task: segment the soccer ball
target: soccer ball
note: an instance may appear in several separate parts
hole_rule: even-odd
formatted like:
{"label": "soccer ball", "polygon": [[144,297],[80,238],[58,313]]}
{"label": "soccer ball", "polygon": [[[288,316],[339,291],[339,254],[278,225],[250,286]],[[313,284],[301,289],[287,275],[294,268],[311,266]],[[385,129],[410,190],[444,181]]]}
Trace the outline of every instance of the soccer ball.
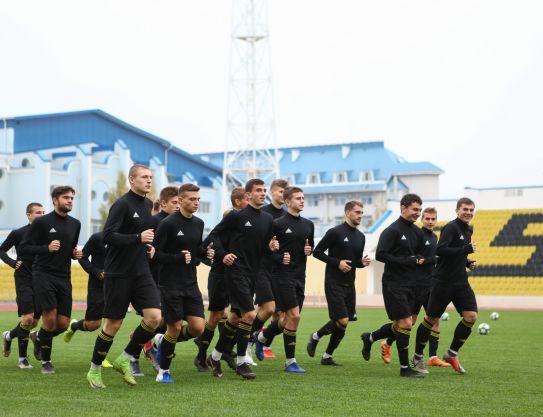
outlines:
{"label": "soccer ball", "polygon": [[498,320],[499,318],[499,313],[497,312],[492,312],[490,315],[491,320]]}
{"label": "soccer ball", "polygon": [[449,319],[449,313],[445,312],[444,312],[441,317],[441,320],[444,321],[448,321]]}
{"label": "soccer ball", "polygon": [[478,333],[482,335],[486,335],[490,332],[490,328],[489,324],[485,323],[481,323],[478,327]]}

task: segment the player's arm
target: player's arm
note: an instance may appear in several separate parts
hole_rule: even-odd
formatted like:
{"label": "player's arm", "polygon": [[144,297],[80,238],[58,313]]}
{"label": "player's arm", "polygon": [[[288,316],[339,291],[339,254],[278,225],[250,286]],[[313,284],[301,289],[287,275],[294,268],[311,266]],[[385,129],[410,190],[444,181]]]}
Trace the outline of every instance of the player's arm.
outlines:
{"label": "player's arm", "polygon": [[323,262],[332,266],[337,267],[339,266],[340,260],[325,253],[330,247],[333,243],[335,237],[332,228],[326,232],[324,236],[314,248],[313,252],[313,256]]}
{"label": "player's arm", "polygon": [[198,242],[196,246],[196,252],[194,257],[193,262],[198,264],[201,262],[207,263],[208,259],[208,246],[213,249],[213,244],[210,242],[204,246],[202,238],[203,234],[204,225],[203,221],[198,224]]}
{"label": "player's arm", "polygon": [[33,256],[41,254],[45,254],[50,252],[49,248],[49,244],[39,244],[41,235],[43,234],[43,228],[41,224],[40,219],[36,219],[30,226],[25,235],[20,245],[20,249],[21,255],[29,256]]}
{"label": "player's arm", "polygon": [[453,247],[452,244],[456,237],[457,233],[454,227],[449,227],[445,226],[442,231],[440,236],[436,250],[436,256],[445,256],[466,255],[474,252],[471,243],[466,244],[462,246],[457,247]]}
{"label": "player's arm", "polygon": [[229,252],[228,248],[224,246],[222,238],[227,236],[234,231],[235,225],[238,218],[238,215],[236,211],[232,211],[224,216],[220,223],[215,226],[209,235],[209,239],[213,242],[213,246],[215,250],[215,258],[222,262],[226,256],[230,255],[235,256]]}
{"label": "player's arm", "polygon": [[361,235],[361,242],[360,250],[356,252],[356,257],[355,264],[356,268],[363,268],[367,265],[364,265],[363,260],[363,254],[365,246],[365,236],[362,232]]}
{"label": "player's arm", "polygon": [[165,222],[160,222],[155,234],[154,242],[155,250],[155,256],[160,264],[186,264],[185,259],[185,255],[180,251],[174,254],[169,247],[176,235],[176,233],[172,226]]}
{"label": "player's arm", "polygon": [[284,255],[285,251],[280,247],[279,251],[272,252],[269,247],[269,243],[272,237],[276,236],[280,233],[281,229],[277,222],[280,219],[275,219],[272,223],[271,231],[264,240],[265,244],[265,254],[275,264],[279,265],[283,263]]}
{"label": "player's arm", "polygon": [[74,238],[72,242],[72,246],[71,246],[73,250],[72,253],[72,259],[79,259],[82,255],[82,251],[78,250],[77,247],[80,233],[81,225],[81,224],[78,220],[76,227],[76,233],[74,234]]}
{"label": "player's arm", "polygon": [[405,266],[416,264],[416,257],[412,256],[401,256],[393,255],[393,251],[395,244],[397,240],[396,231],[390,228],[384,230],[380,235],[377,247],[376,254],[376,260],[377,260],[386,264]]}
{"label": "player's arm", "polygon": [[101,270],[93,265],[89,259],[89,257],[92,257],[96,250],[99,244],[99,235],[93,235],[85,244],[82,250],[83,256],[78,261],[82,268],[90,275],[96,278],[99,278]]}
{"label": "player's arm", "polygon": [[132,245],[141,241],[141,238],[139,234],[125,234],[119,232],[123,223],[128,207],[126,203],[117,201],[111,206],[103,231],[103,242],[108,245],[121,246]]}
{"label": "player's arm", "polygon": [[17,261],[9,256],[7,253],[15,244],[15,235],[13,230],[8,235],[6,239],[0,247],[0,259],[15,270]]}

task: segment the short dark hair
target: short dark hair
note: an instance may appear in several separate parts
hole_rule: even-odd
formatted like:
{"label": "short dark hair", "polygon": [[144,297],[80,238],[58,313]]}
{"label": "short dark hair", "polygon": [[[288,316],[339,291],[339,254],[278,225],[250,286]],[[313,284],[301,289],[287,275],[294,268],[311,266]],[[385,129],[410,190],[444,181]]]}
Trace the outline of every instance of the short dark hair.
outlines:
{"label": "short dark hair", "polygon": [[146,170],[151,170],[148,166],[141,164],[133,164],[129,170],[128,177],[134,177],[137,175],[138,171],[143,169]]}
{"label": "short dark hair", "polygon": [[160,207],[160,199],[156,199],[153,203],[153,210],[155,211],[159,211]]}
{"label": "short dark hair", "polygon": [[458,200],[456,205],[456,209],[458,209],[463,205],[471,205],[475,206],[475,205],[474,201],[469,198],[465,197],[463,197]]}
{"label": "short dark hair", "polygon": [[233,207],[235,205],[235,201],[236,199],[241,200],[243,199],[246,192],[244,188],[240,187],[236,187],[232,189],[230,197],[231,203]]}
{"label": "short dark hair", "polygon": [[437,214],[437,210],[433,207],[426,207],[422,212],[422,216],[427,213],[432,214]]}
{"label": "short dark hair", "polygon": [[422,205],[422,201],[420,197],[418,195],[414,194],[407,194],[402,197],[400,204],[401,206],[408,207],[414,203],[418,203],[418,204]]}
{"label": "short dark hair", "polygon": [[270,185],[270,190],[272,190],[277,187],[282,188],[284,189],[288,187],[288,181],[284,179],[276,179],[272,181]]}
{"label": "short dark hair", "polygon": [[182,184],[179,188],[179,196],[186,192],[196,192],[200,190],[200,186],[199,188],[197,185],[190,183],[184,183],[186,184]]}
{"label": "short dark hair", "polygon": [[69,192],[75,194],[75,189],[72,187],[68,185],[64,185],[62,186],[58,186],[54,187],[51,193],[51,195],[52,199],[57,198],[60,196]]}
{"label": "short dark hair", "polygon": [[166,202],[175,197],[177,197],[179,192],[178,187],[174,186],[167,186],[160,191],[159,202],[166,201]]}
{"label": "short dark hair", "polygon": [[285,200],[290,200],[295,193],[303,192],[303,190],[299,187],[294,186],[290,186],[284,189],[283,198]]}
{"label": "short dark hair", "polygon": [[258,178],[255,178],[248,180],[245,185],[245,191],[248,192],[252,192],[254,185],[265,185],[264,181]]}
{"label": "short dark hair", "polygon": [[26,213],[29,214],[31,213],[34,207],[43,207],[43,205],[39,203],[35,202],[31,202],[33,203],[29,203],[26,208]]}
{"label": "short dark hair", "polygon": [[353,201],[349,201],[345,204],[344,211],[345,212],[349,211],[353,209],[354,209],[354,207],[358,206],[362,208],[364,207],[362,202],[355,200],[351,200]]}

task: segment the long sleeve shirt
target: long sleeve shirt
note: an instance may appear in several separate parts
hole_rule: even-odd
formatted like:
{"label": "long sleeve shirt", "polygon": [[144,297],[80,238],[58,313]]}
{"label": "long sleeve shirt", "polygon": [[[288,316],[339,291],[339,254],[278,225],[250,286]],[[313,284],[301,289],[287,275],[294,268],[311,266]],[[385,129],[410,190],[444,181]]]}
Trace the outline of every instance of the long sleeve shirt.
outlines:
{"label": "long sleeve shirt", "polygon": [[402,286],[416,286],[418,271],[417,258],[422,257],[423,237],[422,231],[417,226],[401,217],[400,217],[385,229],[380,235],[376,252],[376,259],[385,264],[382,280],[383,284]]}
{"label": "long sleeve shirt", "polygon": [[[206,257],[205,250],[202,246],[202,238],[204,226],[204,222],[199,218],[195,216],[188,218],[178,211],[170,215],[160,223],[156,231],[155,238],[156,256],[157,260],[160,264],[159,283],[160,287],[176,288],[183,289],[197,286],[196,266],[200,259]],[[185,258],[184,250],[191,252],[191,262],[187,264]]]}
{"label": "long sleeve shirt", "polygon": [[[70,279],[71,275],[71,262],[74,248],[76,248],[78,242],[81,225],[78,220],[68,215],[62,216],[53,211],[38,218],[33,221],[23,239],[20,250],[22,256],[30,256],[35,255],[33,266],[33,275],[37,272],[41,272],[51,276],[66,279]],[[60,241],[60,249],[55,252],[49,252],[48,245],[55,240]]]}
{"label": "long sleeve shirt", "polygon": [[[270,203],[262,207],[262,211],[269,213],[273,218],[275,220],[284,216],[287,212],[283,207],[279,208],[275,207],[274,205]],[[265,270],[269,270],[271,272],[278,268],[272,259],[271,254],[266,254],[263,258],[261,264],[261,269]]]}
{"label": "long sleeve shirt", "polygon": [[421,229],[423,233],[423,247],[421,255],[424,259],[424,263],[418,267],[417,272],[418,270],[417,285],[420,286],[431,286],[437,260],[436,251],[438,239],[436,234],[432,231],[423,227]]}
{"label": "long sleeve shirt", "polygon": [[[276,265],[276,273],[292,273],[298,276],[305,276],[305,271],[307,260],[307,256],[304,252],[304,248],[307,241],[313,250],[314,244],[314,226],[313,222],[300,216],[294,216],[287,212],[287,213],[273,222],[272,235],[276,235],[280,248],[278,252],[273,254],[272,257]],[[290,261],[288,265],[282,264],[284,252],[288,252],[290,256]]]}
{"label": "long sleeve shirt", "polygon": [[[10,232],[0,247],[0,259],[11,267],[15,269],[17,261],[22,261],[21,267],[15,271],[14,276],[25,276],[31,278],[32,270],[32,264],[35,257],[30,255],[26,256],[21,256],[19,248],[24,236],[30,227],[30,223],[24,226]],[[17,257],[14,259],[10,257],[7,253],[12,247],[15,247]]]}
{"label": "long sleeve shirt", "polygon": [[271,215],[249,205],[238,211],[233,211],[224,217],[220,223],[211,231],[210,235],[216,249],[216,251],[218,247],[220,256],[225,252],[224,248],[220,249],[222,245],[220,237],[226,234],[229,235],[228,253],[234,253],[237,258],[231,268],[242,274],[247,275],[254,276],[258,273],[262,257],[269,252],[268,245],[272,237],[272,227],[273,219]]}
{"label": "long sleeve shirt", "polygon": [[154,223],[151,213],[152,203],[148,198],[138,195],[130,190],[116,201],[110,209],[103,232],[103,241],[107,246],[104,269],[107,277],[150,274],[149,259],[147,255],[147,245],[141,242],[140,234],[145,230],[154,228]]}
{"label": "long sleeve shirt", "polygon": [[100,280],[100,275],[104,270],[104,266],[106,247],[102,240],[102,232],[98,232],[91,235],[91,236],[82,249],[83,257],[77,261],[89,275],[89,280],[88,284],[90,288],[101,288],[103,285],[103,280]]}
{"label": "long sleeve shirt", "polygon": [[[159,263],[156,256],[153,257],[153,258],[149,260],[151,273],[156,283],[160,282],[159,281]],[[169,214],[163,211],[161,211],[153,216],[154,226],[155,233],[161,221],[165,219]]]}
{"label": "long sleeve shirt", "polygon": [[[328,230],[315,248],[313,254],[314,257],[326,263],[325,276],[325,281],[336,282],[345,285],[354,285],[356,273],[356,268],[363,268],[362,260],[365,243],[365,235],[356,228],[352,227],[345,222]],[[343,272],[338,268],[341,260],[350,260],[352,269],[348,272]]]}
{"label": "long sleeve shirt", "polygon": [[471,244],[471,239],[473,231],[469,225],[457,218],[446,225],[441,232],[436,251],[438,258],[435,274],[435,278],[440,281],[451,283],[465,283],[468,279],[468,275],[466,270],[468,254],[473,253],[473,248]]}

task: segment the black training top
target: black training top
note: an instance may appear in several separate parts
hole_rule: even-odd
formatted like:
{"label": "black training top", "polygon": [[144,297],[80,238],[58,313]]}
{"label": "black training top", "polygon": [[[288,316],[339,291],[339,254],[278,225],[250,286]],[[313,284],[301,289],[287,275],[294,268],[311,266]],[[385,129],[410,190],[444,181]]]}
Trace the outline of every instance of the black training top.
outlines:
{"label": "black training top", "polygon": [[[14,269],[18,260],[22,261],[21,267],[14,272],[15,277],[20,276],[31,277],[32,271],[32,265],[34,256],[21,256],[19,248],[24,236],[30,227],[30,223],[24,226],[10,232],[0,247],[0,259]],[[15,260],[9,257],[7,253],[14,246],[18,257]]]}
{"label": "black training top", "polygon": [[117,276],[150,274],[149,261],[146,244],[142,243],[140,233],[148,229],[153,229],[154,223],[151,213],[153,203],[148,198],[138,195],[130,190],[116,201],[110,209],[103,232],[103,242],[108,245],[106,252],[104,271],[106,275],[113,277]]}
{"label": "black training top", "polygon": [[[159,281],[159,264],[157,259],[156,256],[149,260],[151,273],[156,283],[160,282]],[[161,211],[153,216],[154,226],[155,233],[161,221],[166,218],[169,214],[163,211]]]}
{"label": "black training top", "polygon": [[423,247],[421,255],[424,259],[424,263],[417,268],[417,286],[429,286],[431,285],[437,259],[436,254],[437,243],[438,239],[436,234],[432,231],[423,227],[421,229],[423,233]]}
{"label": "black training top", "polygon": [[[82,249],[83,253],[83,257],[78,260],[83,269],[89,274],[89,279],[88,284],[89,288],[101,288],[103,285],[103,281],[99,277],[100,273],[104,271],[104,262],[107,245],[104,245],[101,232],[97,232],[92,235],[91,236]],[[89,262],[89,256],[91,259]]]}
{"label": "black training top", "polygon": [[283,216],[283,215],[288,212],[282,207],[280,208],[276,208],[271,202],[270,204],[266,205],[261,208],[261,210],[268,213],[272,216],[274,220],[279,218]]}
{"label": "black training top", "polygon": [[472,227],[457,218],[449,223],[442,229],[436,251],[438,258],[435,274],[435,278],[441,281],[452,283],[467,283],[468,277],[466,270],[468,254],[473,253],[473,249],[471,243],[471,239],[473,231]]}
{"label": "black training top", "polygon": [[[197,286],[196,266],[200,260],[206,257],[206,252],[202,246],[202,236],[204,227],[204,223],[200,218],[193,216],[190,218],[185,217],[180,211],[176,211],[160,222],[155,235],[155,243],[157,260],[160,264],[159,285],[163,287],[174,288],[185,288],[193,286]],[[186,264],[183,250],[188,250],[191,254],[191,260],[190,264]]]}
{"label": "black training top", "polygon": [[[306,239],[313,250],[314,244],[314,226],[313,222],[300,216],[294,216],[288,212],[283,216],[273,221],[272,235],[276,236],[280,246],[279,251],[271,256],[276,266],[276,273],[292,273],[298,276],[305,276],[305,271],[307,260],[307,256],[304,252],[304,248]],[[285,251],[290,254],[290,263],[285,266],[282,262]]]}
{"label": "black training top", "polygon": [[423,233],[419,228],[409,221],[400,217],[385,229],[380,235],[376,252],[376,259],[385,264],[382,280],[383,284],[407,286],[416,286],[418,267],[416,260],[422,256],[423,244]]}
{"label": "black training top", "polygon": [[[344,223],[329,229],[314,249],[314,257],[326,263],[325,276],[325,281],[327,280],[339,283],[343,285],[354,285],[356,273],[356,268],[363,268],[362,260],[365,243],[365,235],[357,229],[344,222]],[[350,260],[352,269],[348,272],[341,272],[338,267],[341,260]],[[328,254],[324,253],[328,250]]]}
{"label": "black training top", "polygon": [[[81,226],[80,221],[68,215],[62,216],[54,211],[35,219],[30,226],[21,243],[21,256],[30,256],[35,255],[33,266],[33,275],[37,272],[41,272],[61,278],[70,279],[71,275],[71,262],[74,248],[77,246]],[[55,240],[60,240],[60,249],[56,252],[49,252],[48,245]]]}
{"label": "black training top", "polygon": [[229,235],[228,251],[226,253],[231,253],[236,254],[237,258],[231,268],[242,274],[255,276],[258,272],[262,258],[265,254],[270,253],[268,245],[272,237],[272,227],[273,219],[271,215],[249,205],[238,211],[233,211],[224,217],[220,223],[211,231],[210,235],[216,250],[220,254],[225,253],[225,250],[222,246],[221,237],[226,234]]}

